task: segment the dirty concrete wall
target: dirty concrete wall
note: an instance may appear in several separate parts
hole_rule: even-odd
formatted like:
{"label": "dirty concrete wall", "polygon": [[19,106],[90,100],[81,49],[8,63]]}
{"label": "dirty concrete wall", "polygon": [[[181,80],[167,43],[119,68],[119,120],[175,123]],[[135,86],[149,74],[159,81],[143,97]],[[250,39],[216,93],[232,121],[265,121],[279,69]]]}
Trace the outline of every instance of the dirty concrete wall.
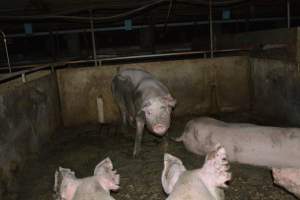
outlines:
{"label": "dirty concrete wall", "polygon": [[282,124],[300,126],[300,66],[296,63],[276,60],[255,58],[251,58],[250,61],[252,69],[253,89],[253,109],[255,114],[274,123],[278,122],[278,123]]}
{"label": "dirty concrete wall", "polygon": [[65,126],[74,126],[86,123],[93,123],[98,121],[98,115],[96,97],[102,96],[104,103],[104,117],[107,122],[115,121],[119,119],[119,112],[113,99],[111,93],[111,83],[112,77],[117,73],[117,67],[126,68],[132,67],[135,68],[142,68],[152,73],[168,87],[172,95],[176,98],[178,103],[174,111],[175,116],[179,116],[187,114],[202,114],[216,112],[227,112],[245,110],[249,108],[249,79],[250,81],[248,57],[225,57],[227,58],[203,59],[179,60],[175,61],[151,62],[86,68],[76,69],[64,69],[58,71],[58,80],[61,102],[63,122]]}
{"label": "dirty concrete wall", "polygon": [[216,45],[218,49],[242,48],[251,49],[251,56],[264,58],[268,58],[281,60],[294,61],[300,62],[300,56],[298,52],[300,47],[297,43],[298,38],[300,29],[298,28],[292,28],[288,29],[283,27],[282,29],[278,29],[258,31],[241,33],[236,34],[220,35],[216,41]]}
{"label": "dirty concrete wall", "polygon": [[54,131],[60,124],[61,121],[60,114],[57,82],[56,79],[56,75],[49,72],[39,72],[28,76],[27,77],[28,82],[22,83],[20,79],[17,79],[0,85],[0,169],[0,198],[8,193],[16,192],[16,177],[21,171],[25,161],[28,156],[40,151],[42,146],[49,138]]}

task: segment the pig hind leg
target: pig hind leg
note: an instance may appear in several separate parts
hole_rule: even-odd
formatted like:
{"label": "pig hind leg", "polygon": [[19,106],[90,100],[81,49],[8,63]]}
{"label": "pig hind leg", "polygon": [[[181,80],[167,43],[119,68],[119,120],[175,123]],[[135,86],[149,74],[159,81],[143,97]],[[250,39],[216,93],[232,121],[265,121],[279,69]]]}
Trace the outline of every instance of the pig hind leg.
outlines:
{"label": "pig hind leg", "polygon": [[122,119],[122,132],[125,133],[128,128],[128,119],[127,115],[128,116],[126,107],[123,98],[122,100],[122,96],[118,101],[118,104],[120,111]]}
{"label": "pig hind leg", "polygon": [[131,93],[131,90],[129,80],[118,75],[113,79],[112,86],[112,92],[117,104],[119,104],[118,105],[122,119],[122,132],[126,132],[128,125],[129,120],[128,119],[129,114],[128,109],[128,100],[129,102],[128,95],[132,94]]}

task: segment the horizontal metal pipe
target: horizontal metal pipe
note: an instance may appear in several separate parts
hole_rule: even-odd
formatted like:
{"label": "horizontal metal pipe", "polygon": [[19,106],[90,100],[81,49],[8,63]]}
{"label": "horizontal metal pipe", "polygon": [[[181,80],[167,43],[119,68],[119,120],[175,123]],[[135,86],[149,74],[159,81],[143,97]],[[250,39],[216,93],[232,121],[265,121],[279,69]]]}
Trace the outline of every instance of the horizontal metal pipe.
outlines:
{"label": "horizontal metal pipe", "polygon": [[37,71],[48,69],[50,69],[50,65],[45,65],[47,66],[37,67],[32,69],[24,70],[19,72],[15,72],[8,75],[2,78],[0,78],[0,83],[2,83],[13,79],[16,78],[24,76],[25,74],[29,74]]}
{"label": "horizontal metal pipe", "polygon": [[[145,55],[135,56],[117,57],[113,58],[109,58],[101,59],[102,62],[109,61],[117,61],[128,60],[141,59],[160,58],[174,56],[189,56],[203,54],[209,54],[210,52],[210,50],[205,50],[207,51],[199,51],[183,52],[171,53],[155,54]],[[225,49],[221,50],[214,50],[215,53],[222,53],[231,52],[244,51],[248,51],[251,49]]]}
{"label": "horizontal metal pipe", "polygon": [[[186,56],[190,56],[203,54],[209,54],[210,50],[205,50],[203,51],[192,51],[186,52],[166,53],[156,54],[142,55],[134,56],[114,57],[110,58],[98,59],[97,60],[98,61],[102,63],[104,62],[117,61],[134,60],[143,59],[149,59],[160,58],[169,57]],[[50,64],[50,65],[55,67],[60,66],[64,66],[74,64],[92,63],[96,60],[91,59],[89,60],[84,60],[64,61],[58,62]],[[228,49],[216,50],[213,52],[218,53],[239,52],[243,51],[247,51],[251,50],[246,48],[240,49],[241,48],[237,49]],[[34,66],[26,65],[24,66],[15,66],[14,69],[23,69],[38,68],[40,67]],[[3,70],[7,70],[7,68],[5,67],[0,67],[0,71]],[[49,67],[47,64],[45,67]]]}
{"label": "horizontal metal pipe", "polygon": [[[261,22],[286,20],[286,18],[282,17],[274,17],[272,18],[263,18],[243,19],[222,20],[215,20],[214,23],[217,24],[235,23],[240,22],[238,23],[255,22]],[[198,21],[196,22],[191,22],[173,23],[169,23],[168,26],[169,27],[192,26],[195,25],[204,25],[209,24],[209,21]],[[31,36],[29,37],[40,36],[48,35],[52,32],[36,32],[38,33],[26,34],[25,33],[11,34],[7,35],[7,38],[24,37],[26,37]],[[72,30],[53,31],[52,34],[69,34],[87,32],[91,32],[91,29],[74,29]],[[111,27],[95,28],[94,31],[97,32],[114,31],[125,30],[125,26],[120,26],[116,27]],[[133,24],[132,29],[141,29],[146,28],[149,26],[147,25],[134,25]],[[154,26],[160,28],[165,26],[165,24],[157,24]],[[290,19],[292,19],[296,20],[300,19],[300,17],[294,17]]]}

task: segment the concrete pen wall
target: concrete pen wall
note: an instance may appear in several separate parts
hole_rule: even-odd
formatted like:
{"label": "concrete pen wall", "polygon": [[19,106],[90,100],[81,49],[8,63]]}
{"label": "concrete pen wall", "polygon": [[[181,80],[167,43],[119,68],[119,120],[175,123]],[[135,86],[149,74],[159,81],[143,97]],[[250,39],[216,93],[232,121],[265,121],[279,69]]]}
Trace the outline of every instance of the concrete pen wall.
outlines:
{"label": "concrete pen wall", "polygon": [[40,152],[42,145],[48,142],[50,137],[61,124],[57,83],[55,73],[51,73],[48,71],[42,71],[27,76],[27,82],[23,83],[20,78],[0,85],[0,169],[0,198],[4,193],[17,191],[16,184],[16,179],[18,174],[21,170],[26,160],[31,154]]}
{"label": "concrete pen wall", "polygon": [[217,112],[239,111],[248,109],[250,104],[249,99],[250,78],[249,61],[247,57],[222,57],[224,58],[206,59],[197,59],[139,63],[94,67],[58,70],[58,81],[63,122],[65,126],[74,126],[87,123],[94,123],[98,121],[97,97],[102,97],[104,105],[104,117],[106,122],[112,122],[119,119],[119,112],[111,94],[111,82],[112,78],[117,72],[117,68],[142,68],[152,73],[168,87],[172,95],[176,98],[178,103],[174,111],[174,116],[180,116],[188,114],[203,114]]}

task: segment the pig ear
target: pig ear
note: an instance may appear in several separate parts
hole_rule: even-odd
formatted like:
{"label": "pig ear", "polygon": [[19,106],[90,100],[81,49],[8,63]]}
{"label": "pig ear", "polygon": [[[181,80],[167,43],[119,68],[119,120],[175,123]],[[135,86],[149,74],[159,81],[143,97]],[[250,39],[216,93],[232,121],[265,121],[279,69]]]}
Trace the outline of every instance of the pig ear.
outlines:
{"label": "pig ear", "polygon": [[182,162],[179,158],[176,157],[171,155],[172,154],[165,153],[164,156],[164,167],[161,178],[163,188],[165,192],[165,193],[170,194],[172,191],[179,177],[186,169]]}
{"label": "pig ear", "polygon": [[95,176],[99,175],[103,175],[101,174],[106,173],[106,171],[112,171],[113,167],[113,165],[111,159],[108,157],[106,158],[99,163],[95,168],[94,173]]}
{"label": "pig ear", "polygon": [[152,103],[148,100],[149,101],[146,101],[142,107],[142,110],[145,111],[151,104]]}
{"label": "pig ear", "polygon": [[116,170],[113,170],[113,166],[112,162],[109,157],[99,163],[96,167],[94,171],[94,175],[97,176],[97,179],[104,189],[108,191],[111,190],[115,190],[119,189],[119,187],[120,177]]}
{"label": "pig ear", "polygon": [[208,181],[216,187],[227,188],[227,182],[231,180],[231,174],[228,170],[230,169],[229,163],[227,160],[225,148],[219,144],[216,144],[212,151],[211,151],[206,155],[205,162],[202,169],[201,168],[201,172],[207,175],[209,175]]}
{"label": "pig ear", "polygon": [[164,95],[163,99],[167,104],[168,105],[172,107],[175,107],[176,103],[176,99],[175,99],[169,94],[165,96]]}
{"label": "pig ear", "polygon": [[60,167],[59,168],[55,173],[55,183],[54,185],[55,199],[57,199],[72,200],[79,184],[79,182],[75,176],[75,173],[69,169],[68,169]]}

